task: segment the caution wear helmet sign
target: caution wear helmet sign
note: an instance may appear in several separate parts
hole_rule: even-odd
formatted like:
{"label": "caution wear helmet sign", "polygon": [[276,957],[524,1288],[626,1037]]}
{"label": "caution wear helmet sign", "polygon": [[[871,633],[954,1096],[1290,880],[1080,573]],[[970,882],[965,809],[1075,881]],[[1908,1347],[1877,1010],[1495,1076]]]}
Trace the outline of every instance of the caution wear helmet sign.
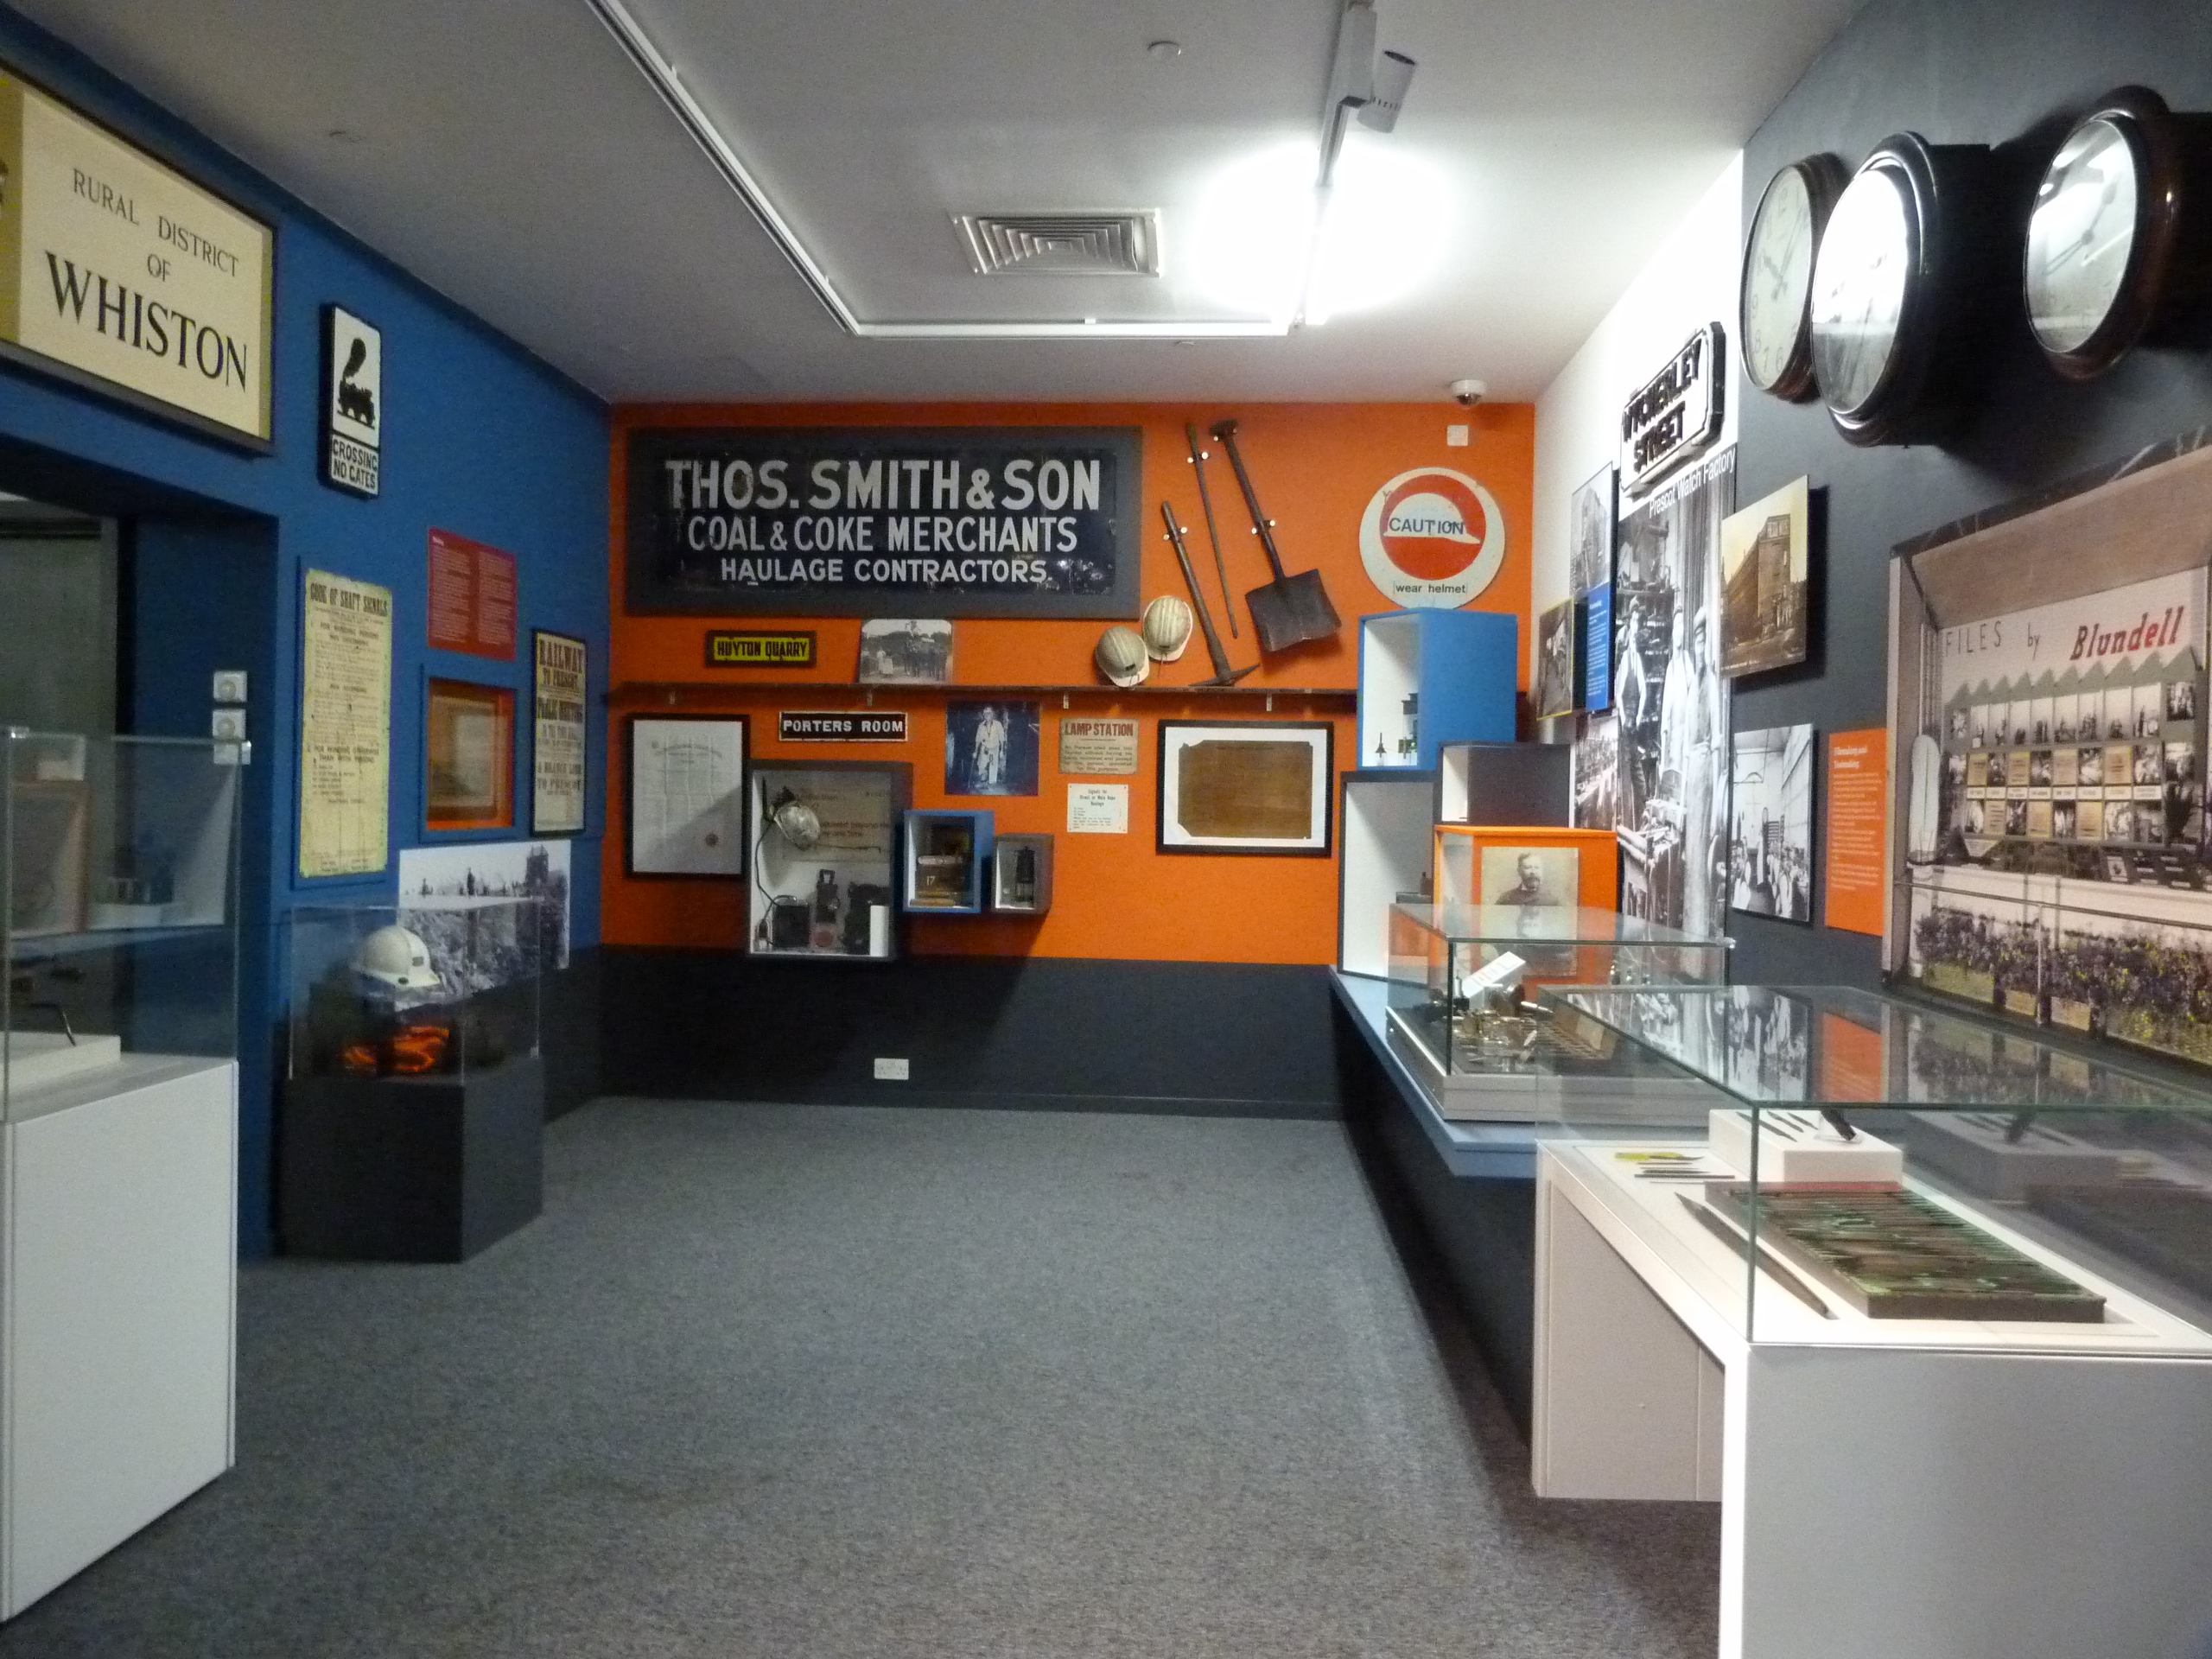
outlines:
{"label": "caution wear helmet sign", "polygon": [[1375,586],[1399,605],[1411,608],[1458,608],[1480,595],[1494,580],[1505,560],[1506,527],[1494,497],[1476,480],[1448,468],[1423,467],[1400,474],[1375,492],[1362,517],[1359,538],[1363,564]]}

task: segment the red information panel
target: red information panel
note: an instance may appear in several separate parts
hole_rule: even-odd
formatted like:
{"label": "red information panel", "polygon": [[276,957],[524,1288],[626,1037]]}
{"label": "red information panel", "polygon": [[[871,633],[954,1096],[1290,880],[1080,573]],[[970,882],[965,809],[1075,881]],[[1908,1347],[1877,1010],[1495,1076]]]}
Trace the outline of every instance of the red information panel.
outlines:
{"label": "red information panel", "polygon": [[517,565],[514,555],[435,527],[429,533],[429,645],[433,648],[512,661],[517,653]]}
{"label": "red information panel", "polygon": [[1827,883],[1824,921],[1828,927],[1879,936],[1883,931],[1887,840],[1887,734],[1880,728],[1833,734],[1828,741]]}

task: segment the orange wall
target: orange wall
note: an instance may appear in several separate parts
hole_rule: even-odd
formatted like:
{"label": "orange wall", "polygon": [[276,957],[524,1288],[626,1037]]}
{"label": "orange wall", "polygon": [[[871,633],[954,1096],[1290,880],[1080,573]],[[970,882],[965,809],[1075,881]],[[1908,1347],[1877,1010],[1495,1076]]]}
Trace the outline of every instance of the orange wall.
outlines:
{"label": "orange wall", "polygon": [[[1328,698],[1278,696],[1271,717],[1258,697],[1124,696],[1098,681],[1090,658],[1103,622],[955,619],[954,685],[1065,685],[1069,714],[1124,714],[1143,722],[1140,770],[1130,784],[1130,833],[1118,836],[1065,834],[1066,779],[1057,771],[1059,693],[1043,697],[1039,796],[953,801],[995,810],[999,830],[1055,834],[1054,906],[1046,918],[914,918],[907,939],[912,951],[1265,963],[1326,963],[1335,957],[1337,864],[1331,859],[1156,854],[1157,719],[1329,718],[1337,723],[1336,767],[1351,766],[1357,615],[1394,608],[1364,574],[1357,530],[1368,499],[1389,478],[1419,465],[1446,466],[1482,480],[1503,512],[1508,548],[1501,573],[1473,607],[1522,619],[1521,681],[1526,683],[1534,420],[1531,405],[1489,405],[1465,413],[1440,404],[1262,404],[1239,410],[1179,404],[632,406],[615,413],[610,561],[613,602],[611,680],[618,693],[611,741],[602,932],[607,944],[736,947],[745,927],[747,887],[729,881],[630,880],[623,874],[620,715],[655,706],[620,694],[625,683],[715,681],[727,693],[685,695],[684,709],[747,714],[754,753],[791,758],[897,760],[912,763],[915,806],[944,805],[944,690],[854,687],[860,621],[849,618],[629,617],[623,613],[626,431],[640,425],[1135,425],[1143,429],[1143,497],[1139,512],[1143,598],[1187,592],[1157,518],[1161,498],[1173,501],[1231,658],[1241,666],[1258,656],[1243,595],[1270,575],[1230,470],[1215,444],[1207,470],[1243,637],[1229,639],[1182,427],[1236,414],[1240,445],[1289,572],[1318,568],[1346,626],[1338,636],[1269,658],[1243,685],[1330,690]],[[749,690],[744,671],[704,670],[702,635],[709,626],[804,626],[818,633],[817,669],[776,677],[810,682],[805,690]],[[861,707],[872,695],[874,706],[909,710],[906,745],[779,745],[773,737],[779,709]],[[1177,664],[1155,666],[1150,686],[1191,684],[1212,673],[1200,638]],[[1469,447],[1446,447],[1447,423],[1471,425]]]}

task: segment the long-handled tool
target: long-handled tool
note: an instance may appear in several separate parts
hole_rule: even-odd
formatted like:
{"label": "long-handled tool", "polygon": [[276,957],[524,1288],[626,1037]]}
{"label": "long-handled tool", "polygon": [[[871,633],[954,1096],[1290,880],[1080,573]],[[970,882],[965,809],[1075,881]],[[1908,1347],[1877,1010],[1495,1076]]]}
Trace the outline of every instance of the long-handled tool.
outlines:
{"label": "long-handled tool", "polygon": [[1224,554],[1204,466],[1205,453],[1201,445],[1195,423],[1185,421],[1186,441],[1212,548],[1227,620],[1232,638],[1240,638],[1232,598],[1227,580]]}
{"label": "long-handled tool", "polygon": [[1213,677],[1198,684],[1228,686],[1256,670],[1257,664],[1241,669],[1232,669],[1227,653],[1211,620],[1207,602],[1192,564],[1171,504],[1163,499],[1160,511],[1166,527],[1166,537],[1174,549],[1193,601],[1215,671]]}
{"label": "long-handled tool", "polygon": [[1248,593],[1247,598],[1262,653],[1278,652],[1305,641],[1325,638],[1339,630],[1341,620],[1328,596],[1318,569],[1286,575],[1272,533],[1272,521],[1266,518],[1234,439],[1238,422],[1228,418],[1213,423],[1211,433],[1224,444],[1274,575],[1274,581]]}

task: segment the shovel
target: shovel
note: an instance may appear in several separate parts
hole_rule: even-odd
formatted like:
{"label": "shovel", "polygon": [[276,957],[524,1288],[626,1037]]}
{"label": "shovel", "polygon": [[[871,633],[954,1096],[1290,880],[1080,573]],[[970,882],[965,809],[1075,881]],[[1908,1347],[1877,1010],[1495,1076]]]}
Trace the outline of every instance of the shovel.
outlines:
{"label": "shovel", "polygon": [[1170,503],[1163,499],[1160,507],[1168,540],[1173,544],[1192,595],[1216,674],[1211,679],[1197,683],[1203,685],[1227,686],[1256,670],[1258,664],[1239,670],[1231,668],[1227,653],[1211,620],[1205,594],[1197,578]]}
{"label": "shovel", "polygon": [[1248,593],[1248,602],[1262,653],[1278,652],[1305,641],[1326,638],[1340,629],[1340,619],[1328,596],[1318,569],[1287,575],[1272,535],[1272,521],[1265,517],[1236,442],[1236,420],[1226,419],[1213,423],[1211,435],[1223,443],[1274,575],[1274,581]]}

